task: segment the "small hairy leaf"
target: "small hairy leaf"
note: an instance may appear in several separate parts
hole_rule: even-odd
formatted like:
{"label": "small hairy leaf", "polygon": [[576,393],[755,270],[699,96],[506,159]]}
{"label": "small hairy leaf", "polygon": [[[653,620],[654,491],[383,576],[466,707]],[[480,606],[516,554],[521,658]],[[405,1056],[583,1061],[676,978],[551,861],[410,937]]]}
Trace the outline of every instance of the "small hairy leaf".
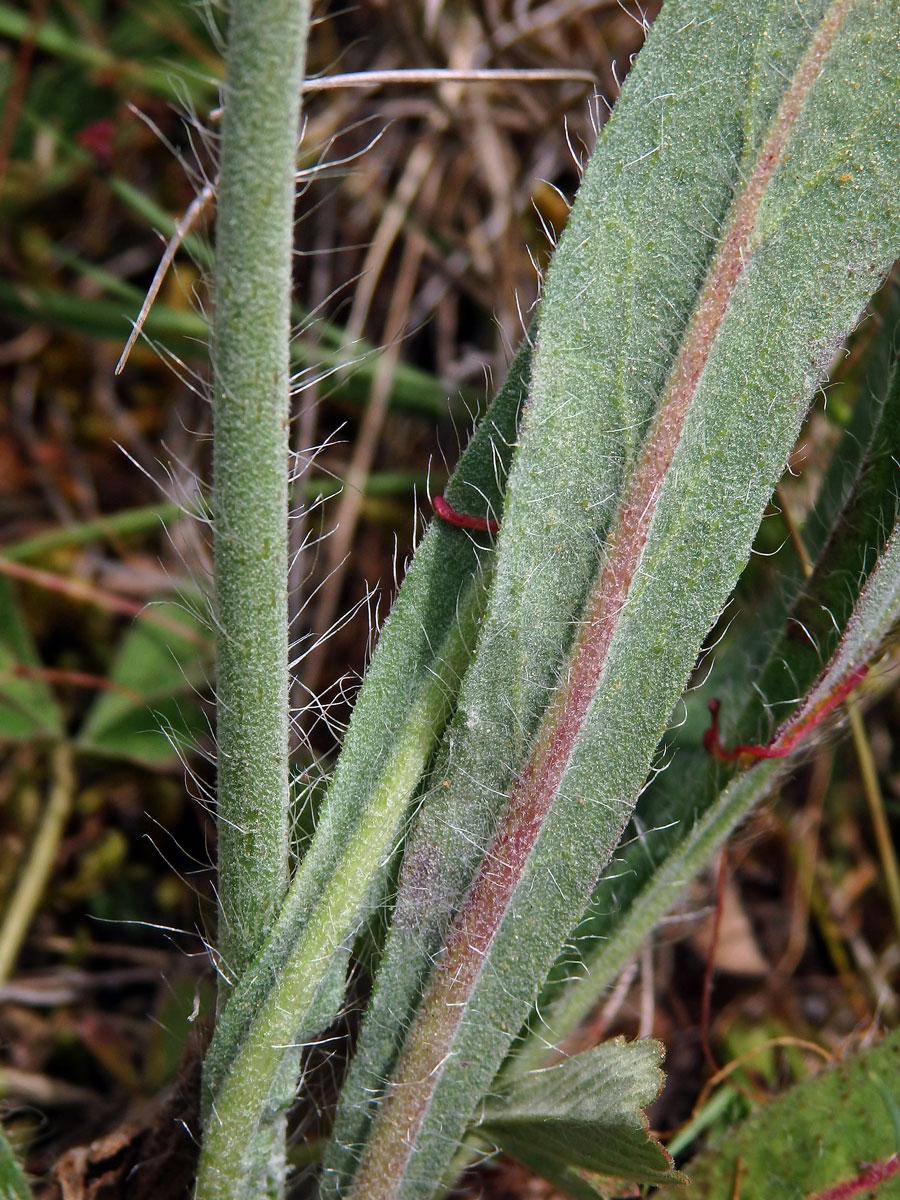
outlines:
{"label": "small hairy leaf", "polygon": [[545,1175],[552,1171],[555,1179],[576,1168],[612,1179],[635,1183],[657,1183],[680,1179],[665,1151],[649,1133],[642,1109],[656,1098],[663,1084],[661,1045],[651,1040],[626,1044],[623,1039],[617,1039],[516,1080],[503,1097],[489,1101],[476,1130],[479,1138],[495,1142],[502,1151]]}

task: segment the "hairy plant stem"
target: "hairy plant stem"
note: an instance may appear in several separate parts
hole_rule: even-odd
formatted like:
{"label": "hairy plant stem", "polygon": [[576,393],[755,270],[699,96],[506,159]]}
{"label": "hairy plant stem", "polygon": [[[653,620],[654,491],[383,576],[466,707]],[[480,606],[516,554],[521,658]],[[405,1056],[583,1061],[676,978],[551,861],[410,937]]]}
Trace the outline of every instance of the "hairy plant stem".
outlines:
{"label": "hairy plant stem", "polygon": [[219,947],[225,975],[237,979],[258,948],[286,889],[288,848],[287,675],[287,563],[289,350],[294,171],[308,11],[289,0],[235,0],[231,9],[218,207],[213,352],[215,375],[214,440],[214,492],[219,780]]}
{"label": "hairy plant stem", "polygon": [[[216,235],[216,285],[213,333],[214,401],[214,493],[217,667],[219,952],[224,980],[220,1008],[268,934],[287,888],[289,851],[287,532],[290,301],[296,150],[309,18],[309,0],[232,0],[230,11]],[[279,1113],[294,1085],[285,1073],[285,1096],[275,1099],[250,1144],[229,1123],[229,1114],[215,1108],[208,1119],[197,1196],[235,1196],[248,1186],[254,1195],[280,1196],[284,1186],[284,1133]],[[245,1153],[223,1157],[209,1147],[229,1143],[248,1147]]]}

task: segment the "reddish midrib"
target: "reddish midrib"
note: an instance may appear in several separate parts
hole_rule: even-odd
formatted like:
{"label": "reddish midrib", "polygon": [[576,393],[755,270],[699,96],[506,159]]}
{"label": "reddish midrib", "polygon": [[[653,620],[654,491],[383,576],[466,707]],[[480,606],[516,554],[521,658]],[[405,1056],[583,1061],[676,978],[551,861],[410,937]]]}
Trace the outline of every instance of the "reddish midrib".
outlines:
{"label": "reddish midrib", "polygon": [[727,230],[690,322],[654,425],[608,540],[608,555],[563,676],[567,682],[547,711],[530,758],[513,789],[499,829],[458,914],[382,1106],[366,1154],[355,1181],[353,1197],[387,1200],[397,1193],[428,1106],[481,969],[556,794],[603,669],[610,643],[645,545],[658,494],[681,437],[687,413],[734,289],[750,258],[750,237],[766,187],[824,58],[850,8],[852,0],[834,0],[786,94],[744,189],[736,198]]}

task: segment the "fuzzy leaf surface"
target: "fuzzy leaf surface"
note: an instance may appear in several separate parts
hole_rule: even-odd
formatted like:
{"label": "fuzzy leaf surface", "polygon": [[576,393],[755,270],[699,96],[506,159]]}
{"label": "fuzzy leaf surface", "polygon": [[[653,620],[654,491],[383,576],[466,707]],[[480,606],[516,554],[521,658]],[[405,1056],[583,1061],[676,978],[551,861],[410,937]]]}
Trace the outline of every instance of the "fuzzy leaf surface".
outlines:
{"label": "fuzzy leaf surface", "polygon": [[489,1101],[478,1127],[478,1136],[497,1144],[503,1152],[532,1167],[538,1160],[557,1177],[574,1168],[631,1183],[659,1183],[680,1179],[664,1149],[649,1135],[642,1109],[654,1101],[662,1086],[662,1048],[658,1042],[645,1041],[628,1044],[617,1038],[532,1075],[517,1079],[504,1097]]}
{"label": "fuzzy leaf surface", "polygon": [[[568,931],[574,926],[626,823],[701,643],[734,585],[812,394],[836,349],[900,248],[895,179],[900,154],[896,114],[900,61],[894,8],[870,0],[757,7],[669,0],[632,73],[592,160],[548,279],[526,420],[510,481],[491,605],[477,660],[464,684],[444,755],[446,784],[426,806],[405,860],[395,926],[362,1044],[363,1074],[350,1084],[326,1167],[324,1190],[341,1194],[366,1143],[352,1196],[419,1198],[431,1193]],[[392,1079],[370,1138],[365,1130],[386,1077]],[[400,1031],[413,1024],[401,1051],[386,1038],[391,1024]]]}
{"label": "fuzzy leaf surface", "polygon": [[[606,983],[625,965],[643,939],[677,899],[687,881],[697,873],[731,831],[770,792],[792,762],[790,758],[761,760],[733,776],[723,787],[704,750],[686,754],[671,792],[662,788],[649,820],[660,828],[651,853],[639,845],[611,871],[604,890],[603,881],[594,898],[597,903],[604,891],[605,916],[593,919],[575,936],[595,940],[594,953],[586,956],[586,980],[547,1009],[543,1019],[558,1036],[564,1036],[584,1016]],[[897,522],[859,596],[836,651],[781,730],[789,737],[792,724],[802,723],[808,714],[824,703],[860,667],[874,662],[900,622],[900,526]],[[540,1060],[541,1055],[533,1040],[519,1064],[512,1063],[513,1072]],[[616,877],[623,894],[615,898]]]}
{"label": "fuzzy leaf surface", "polygon": [[[890,284],[882,329],[871,350],[868,370],[852,418],[836,450],[802,534],[808,551],[816,552],[811,578],[789,574],[778,597],[737,627],[720,652],[705,687],[685,697],[686,717],[667,755],[671,765],[651,783],[639,803],[624,846],[599,881],[588,914],[575,931],[541,996],[533,1036],[511,1067],[516,1073],[543,1060],[548,1026],[557,1038],[566,1036],[590,1011],[614,976],[636,952],[641,941],[677,899],[684,886],[747,810],[743,805],[763,799],[784,772],[777,762],[756,765],[751,778],[730,787],[730,772],[710,759],[701,742],[709,720],[706,703],[709,693],[724,697],[725,742],[766,741],[772,731],[772,714],[787,715],[815,683],[860,600],[861,591],[891,532],[900,488],[900,371],[897,356],[900,333],[900,289]],[[571,984],[574,972],[584,977]]]}

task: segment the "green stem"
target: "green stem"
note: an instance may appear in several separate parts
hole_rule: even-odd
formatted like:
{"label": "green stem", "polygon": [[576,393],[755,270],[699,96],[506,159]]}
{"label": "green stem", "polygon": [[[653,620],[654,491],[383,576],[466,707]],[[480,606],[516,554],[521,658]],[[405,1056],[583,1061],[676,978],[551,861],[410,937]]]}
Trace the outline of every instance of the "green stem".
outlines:
{"label": "green stem", "polygon": [[[359,780],[352,754],[345,750],[323,810],[317,832],[292,883],[270,942],[220,1014],[206,1064],[206,1083],[216,1113],[206,1132],[197,1200],[231,1194],[214,1189],[218,1179],[232,1179],[268,1105],[285,1056],[285,1047],[302,1042],[331,1022],[343,995],[346,956],[339,953],[376,877],[392,854],[397,828],[452,707],[454,682],[466,667],[483,607],[485,580],[475,574],[455,602],[456,615],[418,687],[387,754],[369,755],[371,771],[360,806],[352,802]],[[376,661],[368,679],[375,677],[377,692],[369,700],[380,719],[386,681]],[[366,717],[365,697],[356,708]],[[347,739],[353,752],[353,729]]]}
{"label": "green stem", "polygon": [[287,549],[290,302],[295,159],[309,6],[286,0],[235,0],[231,8],[218,208],[216,286],[213,349],[215,376],[214,441],[214,495],[219,771],[219,947],[226,976],[238,978],[262,942],[286,889],[288,852],[287,673]]}
{"label": "green stem", "polygon": [[[230,13],[218,202],[213,357],[215,384],[213,451],[217,649],[219,944],[223,976],[230,983],[238,981],[272,926],[287,887],[289,843],[287,539],[290,302],[296,150],[309,18],[309,0],[233,0]],[[293,1095],[296,1065],[290,1055],[279,1077],[279,1095],[241,1159],[227,1172],[209,1158],[208,1134],[221,1123],[214,1112],[208,1123],[197,1196],[282,1195],[284,1187],[284,1124],[280,1112]],[[223,985],[219,1001],[223,1006],[230,988]]]}

